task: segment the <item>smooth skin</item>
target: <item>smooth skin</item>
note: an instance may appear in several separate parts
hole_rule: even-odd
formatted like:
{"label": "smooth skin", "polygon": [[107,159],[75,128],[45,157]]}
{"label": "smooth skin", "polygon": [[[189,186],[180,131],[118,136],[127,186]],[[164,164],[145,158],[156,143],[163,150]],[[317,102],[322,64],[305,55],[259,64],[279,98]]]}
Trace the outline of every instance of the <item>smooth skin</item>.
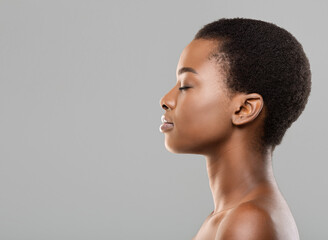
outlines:
{"label": "smooth skin", "polygon": [[[160,105],[164,109],[167,120],[174,123],[173,129],[165,132],[165,147],[172,153],[200,154],[205,156],[210,187],[214,202],[214,210],[205,220],[193,240],[298,240],[299,236],[296,224],[289,208],[277,185],[272,168],[272,148],[267,149],[266,153],[260,153],[254,146],[253,142],[259,135],[266,109],[261,95],[256,93],[238,93],[230,99],[228,95],[229,91],[224,83],[225,73],[214,59],[210,60],[209,56],[219,43],[213,40],[198,39],[190,42],[181,54],[177,67],[177,83],[160,101]],[[196,74],[188,69],[180,74],[180,69],[186,67],[194,69]],[[180,91],[180,87],[190,87]]]}

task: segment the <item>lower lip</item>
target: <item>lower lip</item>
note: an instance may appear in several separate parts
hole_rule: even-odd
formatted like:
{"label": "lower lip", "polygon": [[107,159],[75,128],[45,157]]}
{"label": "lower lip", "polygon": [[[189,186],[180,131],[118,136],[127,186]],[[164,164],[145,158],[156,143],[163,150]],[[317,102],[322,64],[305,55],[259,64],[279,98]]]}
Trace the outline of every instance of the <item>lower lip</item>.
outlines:
{"label": "lower lip", "polygon": [[173,129],[174,125],[171,123],[163,123],[160,127],[161,132],[169,131],[169,130]]}

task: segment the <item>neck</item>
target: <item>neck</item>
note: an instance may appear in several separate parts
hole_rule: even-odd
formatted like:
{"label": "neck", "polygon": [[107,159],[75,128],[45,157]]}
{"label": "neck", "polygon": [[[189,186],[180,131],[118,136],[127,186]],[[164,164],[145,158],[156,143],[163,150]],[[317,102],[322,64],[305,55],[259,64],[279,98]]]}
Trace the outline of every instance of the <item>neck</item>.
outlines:
{"label": "neck", "polygon": [[244,201],[253,193],[268,186],[276,186],[271,163],[272,153],[272,149],[264,154],[257,153],[256,151],[251,151],[247,141],[239,141],[232,144],[227,144],[223,149],[222,145],[219,150],[217,149],[210,154],[206,155],[207,169],[210,188],[213,196],[214,204],[214,213],[220,212],[233,207]]}

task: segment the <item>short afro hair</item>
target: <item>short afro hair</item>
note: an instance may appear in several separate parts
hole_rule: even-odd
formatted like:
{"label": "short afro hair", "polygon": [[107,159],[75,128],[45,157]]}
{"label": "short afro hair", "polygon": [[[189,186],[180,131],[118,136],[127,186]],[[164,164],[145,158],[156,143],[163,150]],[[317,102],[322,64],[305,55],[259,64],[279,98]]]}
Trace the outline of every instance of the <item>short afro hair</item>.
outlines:
{"label": "short afro hair", "polygon": [[302,46],[291,33],[273,24],[259,20],[242,18],[234,18],[230,19],[223,18],[205,25],[195,34],[194,40],[198,39],[217,40],[221,42],[210,57],[214,57],[219,61],[229,63],[223,68],[229,70],[225,82],[231,93],[241,92],[248,93],[257,93],[262,96],[267,113],[263,123],[263,127],[259,141],[261,147],[275,147],[280,144],[286,131],[294,121],[296,121],[304,109],[311,91],[311,75],[310,64]]}

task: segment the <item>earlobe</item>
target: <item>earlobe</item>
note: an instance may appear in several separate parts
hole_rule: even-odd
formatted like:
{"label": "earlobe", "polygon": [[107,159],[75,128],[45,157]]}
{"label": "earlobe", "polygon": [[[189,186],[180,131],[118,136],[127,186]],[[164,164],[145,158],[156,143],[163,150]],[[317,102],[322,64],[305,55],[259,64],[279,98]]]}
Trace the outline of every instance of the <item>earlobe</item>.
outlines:
{"label": "earlobe", "polygon": [[261,95],[254,93],[250,94],[245,95],[245,97],[241,99],[241,103],[239,104],[237,109],[233,114],[232,119],[232,123],[235,125],[242,125],[252,121],[255,120],[262,110],[263,108],[263,100],[261,96]]}

